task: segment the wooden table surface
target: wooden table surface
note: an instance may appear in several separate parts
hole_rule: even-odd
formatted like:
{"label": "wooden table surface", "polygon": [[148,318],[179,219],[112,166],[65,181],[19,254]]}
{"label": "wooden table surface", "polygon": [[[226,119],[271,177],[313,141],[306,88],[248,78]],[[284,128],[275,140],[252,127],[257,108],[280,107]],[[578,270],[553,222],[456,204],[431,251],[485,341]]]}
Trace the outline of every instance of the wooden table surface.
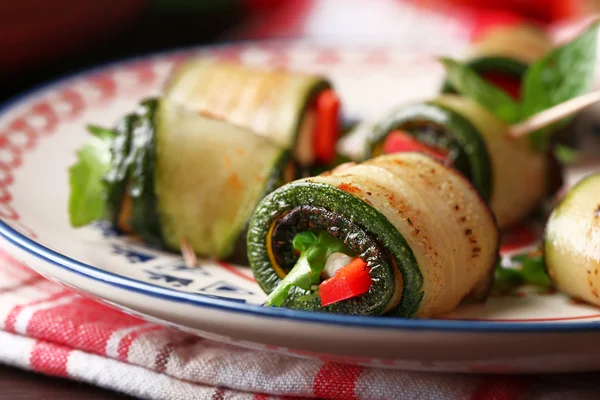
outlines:
{"label": "wooden table surface", "polygon": [[105,390],[82,383],[63,379],[54,378],[34,373],[0,365],[0,400],[52,400],[56,399],[67,400],[126,400],[133,399],[133,397],[125,396],[111,391]]}

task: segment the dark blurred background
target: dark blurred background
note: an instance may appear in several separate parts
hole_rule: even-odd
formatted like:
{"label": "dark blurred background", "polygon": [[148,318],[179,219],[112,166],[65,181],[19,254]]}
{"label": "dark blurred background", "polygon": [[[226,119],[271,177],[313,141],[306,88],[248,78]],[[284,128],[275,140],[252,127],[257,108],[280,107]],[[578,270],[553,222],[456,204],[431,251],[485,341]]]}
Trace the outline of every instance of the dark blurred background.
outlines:
{"label": "dark blurred background", "polygon": [[0,101],[35,84],[70,72],[113,60],[176,47],[205,44],[221,40],[243,21],[278,1],[201,0],[55,0],[5,0],[0,6]]}
{"label": "dark blurred background", "polygon": [[597,11],[599,2],[594,0],[288,0],[9,0],[0,1],[0,101],[41,82],[101,63],[156,51],[191,45],[200,45],[233,39],[309,37],[316,39],[332,36],[343,41],[366,38],[370,41],[398,41],[400,36],[417,26],[392,27],[394,18],[418,9],[422,12],[454,17],[463,25],[473,26],[511,16],[530,19],[543,24],[555,24]]}

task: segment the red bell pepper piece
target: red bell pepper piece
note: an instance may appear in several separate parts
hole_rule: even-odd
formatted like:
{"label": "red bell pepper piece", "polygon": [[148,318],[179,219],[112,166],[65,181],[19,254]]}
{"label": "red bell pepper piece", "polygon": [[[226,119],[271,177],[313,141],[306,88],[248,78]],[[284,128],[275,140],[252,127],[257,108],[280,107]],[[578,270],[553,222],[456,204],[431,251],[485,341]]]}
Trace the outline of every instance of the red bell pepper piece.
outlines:
{"label": "red bell pepper piece", "polygon": [[502,238],[500,252],[501,254],[506,253],[523,248],[533,245],[539,236],[531,224],[524,223],[520,223],[504,231]]}
{"label": "red bell pepper piece", "polygon": [[372,280],[369,274],[370,269],[362,259],[357,258],[349,264],[338,270],[333,277],[322,282],[319,286],[319,296],[323,307],[337,302],[358,296],[368,291],[372,284]]}
{"label": "red bell pepper piece", "polygon": [[402,131],[397,130],[389,133],[384,143],[383,150],[383,154],[390,154],[406,152],[420,152],[425,153],[445,162],[450,162],[446,152],[442,149],[438,149],[424,144],[419,141],[410,135]]}
{"label": "red bell pepper piece", "polygon": [[497,87],[501,89],[512,97],[516,100],[520,100],[521,90],[521,82],[518,78],[495,72],[486,72],[481,74],[481,77],[490,83]]}
{"label": "red bell pepper piece", "polygon": [[317,96],[315,103],[316,116],[315,121],[315,126],[313,134],[313,143],[316,162],[324,165],[329,164],[335,160],[336,154],[336,145],[340,130],[339,125],[339,119],[340,101],[335,92],[330,89],[321,91]]}

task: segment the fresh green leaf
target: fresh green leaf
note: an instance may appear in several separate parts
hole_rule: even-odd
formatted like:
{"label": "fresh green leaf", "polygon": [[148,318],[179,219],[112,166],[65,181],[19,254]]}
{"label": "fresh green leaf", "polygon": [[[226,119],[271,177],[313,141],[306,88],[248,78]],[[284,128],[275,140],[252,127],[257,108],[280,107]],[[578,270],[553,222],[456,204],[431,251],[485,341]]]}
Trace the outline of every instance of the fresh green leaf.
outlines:
{"label": "fresh green leaf", "polygon": [[271,293],[268,297],[265,306],[280,306],[287,297],[292,287],[297,287],[310,293],[302,296],[304,301],[309,299],[307,296],[313,295],[312,286],[319,284],[321,272],[324,270],[326,262],[329,256],[334,253],[339,252],[351,255],[353,254],[344,243],[325,232],[321,232],[317,235],[309,231],[304,231],[296,235],[292,242],[293,247],[302,252],[296,264],[277,287]]}
{"label": "fresh green leaf", "polygon": [[524,283],[534,285],[546,289],[552,288],[552,283],[547,273],[543,256],[540,253],[533,256],[525,254],[513,257],[513,261],[520,263],[520,273],[524,281]]}
{"label": "fresh green leaf", "polygon": [[104,201],[104,185],[102,181],[102,177],[109,169],[111,160],[110,145],[112,136],[102,134],[100,136],[94,135],[85,146],[78,151],[77,156],[77,162],[69,168],[70,195],[69,202],[69,214],[70,222],[73,227],[80,227],[88,224],[103,217],[105,212]]}
{"label": "fresh green leaf", "polygon": [[470,67],[448,58],[442,58],[441,60],[446,70],[448,80],[457,92],[474,100],[504,121],[508,123],[512,123],[517,121],[519,117],[519,109],[518,105],[510,96],[500,89],[487,82],[482,78]]}
{"label": "fresh green leaf", "polygon": [[353,254],[351,252],[344,243],[325,232],[320,232],[317,237],[317,243],[306,250],[307,257],[313,271],[312,280],[313,285],[319,284],[321,272],[325,269],[326,262],[330,255],[337,252],[344,253],[349,255]]}
{"label": "fresh green leaf", "polygon": [[548,275],[546,270],[543,256],[537,252],[532,254],[525,254],[514,256],[511,261],[515,264],[510,268],[506,268],[498,264],[495,271],[494,292],[499,293],[509,293],[517,287],[526,284],[533,285],[546,290],[552,288],[552,283]]}
{"label": "fresh green leaf", "polygon": [[266,301],[265,306],[274,306],[279,307],[287,297],[292,287],[297,287],[306,290],[311,290],[312,282],[311,276],[312,272],[306,253],[302,253],[296,264],[277,287],[271,292]]}
{"label": "fresh green leaf", "polygon": [[297,250],[302,252],[308,250],[312,246],[318,243],[317,236],[313,232],[305,231],[300,233],[295,236],[292,242],[293,247]]}
{"label": "fresh green leaf", "polygon": [[504,294],[509,293],[516,287],[523,285],[524,281],[519,271],[513,268],[505,268],[498,264],[495,271],[494,292]]}
{"label": "fresh green leaf", "polygon": [[[598,24],[594,23],[582,34],[570,42],[553,50],[549,54],[530,66],[526,72],[523,80],[521,113],[518,119],[523,120],[539,112],[590,91],[594,81]],[[548,145],[549,138],[552,132],[567,121],[561,121],[530,135],[530,139],[534,148],[538,150],[545,150]]]}
{"label": "fresh green leaf", "polygon": [[116,135],[114,130],[109,129],[105,128],[95,125],[88,125],[87,128],[90,133],[94,136],[100,139],[113,139]]}
{"label": "fresh green leaf", "polygon": [[568,146],[560,144],[556,144],[553,148],[554,155],[559,162],[564,165],[571,164],[577,161],[580,156],[580,152],[577,150]]}

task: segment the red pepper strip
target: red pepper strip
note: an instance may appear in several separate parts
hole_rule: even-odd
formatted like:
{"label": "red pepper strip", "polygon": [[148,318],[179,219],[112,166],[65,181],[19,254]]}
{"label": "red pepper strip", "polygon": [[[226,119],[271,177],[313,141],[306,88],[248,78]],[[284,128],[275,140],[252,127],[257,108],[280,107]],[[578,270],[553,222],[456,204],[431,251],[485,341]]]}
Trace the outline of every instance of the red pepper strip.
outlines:
{"label": "red pepper strip", "polygon": [[370,269],[362,259],[357,258],[349,264],[338,270],[333,277],[322,282],[319,286],[319,296],[323,307],[337,302],[358,296],[368,291],[372,284],[372,280],[369,274]]}
{"label": "red pepper strip", "polygon": [[533,245],[539,238],[538,235],[531,224],[524,223],[520,223],[517,225],[512,227],[503,233],[500,250],[500,254],[506,253],[523,248]]}
{"label": "red pepper strip", "polygon": [[336,154],[336,145],[339,134],[339,119],[340,101],[335,92],[330,89],[321,91],[317,96],[315,104],[316,114],[315,128],[313,134],[313,143],[316,162],[320,164],[330,164],[335,160]]}
{"label": "red pepper strip", "polygon": [[383,154],[390,154],[406,152],[421,152],[432,156],[442,161],[450,163],[447,153],[442,149],[435,148],[424,144],[405,132],[397,130],[389,133],[384,143],[383,150]]}
{"label": "red pepper strip", "polygon": [[501,89],[512,97],[516,100],[520,100],[521,90],[521,81],[515,77],[507,75],[502,73],[494,72],[481,73],[481,77],[490,83],[497,87]]}

